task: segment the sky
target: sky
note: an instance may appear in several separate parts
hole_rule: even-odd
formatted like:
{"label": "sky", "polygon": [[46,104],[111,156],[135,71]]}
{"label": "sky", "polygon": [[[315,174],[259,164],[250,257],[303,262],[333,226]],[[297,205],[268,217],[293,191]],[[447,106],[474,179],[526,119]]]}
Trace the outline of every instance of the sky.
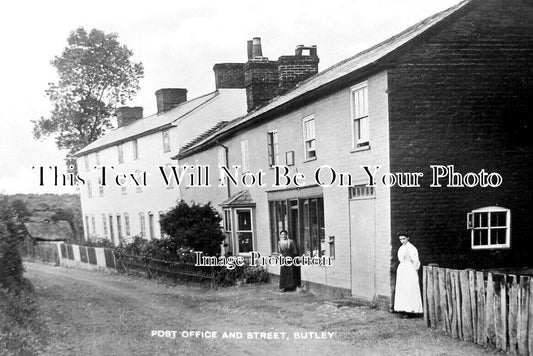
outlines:
{"label": "sky", "polygon": [[246,61],[246,41],[255,37],[261,37],[264,56],[275,60],[281,55],[292,55],[297,45],[317,45],[321,71],[397,33],[431,15],[457,4],[460,0],[334,0],[326,1],[294,0],[245,1],[237,0],[216,1],[206,0],[185,1],[155,0],[148,1],[124,0],[58,1],[19,0],[0,3],[0,43],[2,47],[0,58],[0,193],[76,193],[73,187],[40,186],[36,166],[57,166],[63,171],[65,152],[58,150],[52,137],[38,142],[33,138],[31,121],[50,116],[51,105],[44,93],[49,83],[58,80],[50,61],[56,56],[61,56],[70,32],[79,27],[117,33],[121,42],[134,52],[133,60],[144,64],[145,74],[140,83],[141,90],[127,106],[143,106],[145,116],[156,113],[155,91],[161,88],[174,87],[187,88],[189,99],[215,90],[213,67],[215,63]]}

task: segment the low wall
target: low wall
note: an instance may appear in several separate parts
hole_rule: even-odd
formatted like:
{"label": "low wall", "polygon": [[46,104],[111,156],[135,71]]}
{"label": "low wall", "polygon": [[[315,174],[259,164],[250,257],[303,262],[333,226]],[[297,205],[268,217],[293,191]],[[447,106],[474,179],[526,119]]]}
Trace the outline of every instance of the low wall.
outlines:
{"label": "low wall", "polygon": [[107,248],[92,247],[70,244],[61,244],[58,246],[59,252],[59,260],[61,265],[70,266],[75,266],[90,269],[116,269],[116,263],[115,258],[111,249]]}

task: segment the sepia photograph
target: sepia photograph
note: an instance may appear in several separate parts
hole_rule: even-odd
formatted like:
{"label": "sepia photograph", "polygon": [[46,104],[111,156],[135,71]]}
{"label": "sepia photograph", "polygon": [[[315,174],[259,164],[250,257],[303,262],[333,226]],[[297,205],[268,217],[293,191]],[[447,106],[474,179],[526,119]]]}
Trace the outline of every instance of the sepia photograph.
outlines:
{"label": "sepia photograph", "polygon": [[533,2],[529,0],[461,0],[215,1],[27,1],[0,4],[0,29],[3,51],[0,61],[2,112],[0,116],[0,355],[438,355],[533,355],[533,195],[529,181],[533,175]]}

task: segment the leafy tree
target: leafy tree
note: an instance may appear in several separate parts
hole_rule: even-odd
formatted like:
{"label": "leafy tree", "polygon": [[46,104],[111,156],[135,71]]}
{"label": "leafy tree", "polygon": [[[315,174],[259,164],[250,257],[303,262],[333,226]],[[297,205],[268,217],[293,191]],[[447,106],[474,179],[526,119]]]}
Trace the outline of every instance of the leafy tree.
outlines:
{"label": "leafy tree", "polygon": [[52,220],[56,222],[59,221],[67,221],[72,229],[74,240],[75,242],[79,242],[83,241],[83,226],[81,210],[78,208],[68,209],[60,208],[55,210],[54,214],[51,217]]}
{"label": "leafy tree", "polygon": [[182,247],[204,252],[205,255],[216,256],[220,254],[220,246],[225,237],[220,227],[221,217],[215,209],[209,203],[205,205],[194,204],[190,205],[183,201],[179,201],[177,205],[166,214],[165,214],[160,223],[164,232],[170,236],[170,240],[178,247]]}
{"label": "leafy tree", "polygon": [[111,120],[117,105],[131,99],[139,89],[139,81],[143,76],[143,68],[142,63],[131,62],[132,51],[117,41],[118,35],[114,33],[108,34],[93,28],[89,33],[83,28],[79,28],[70,34],[68,38],[68,45],[60,56],[56,56],[51,63],[56,69],[59,77],[58,83],[50,83],[46,93],[53,105],[50,117],[32,121],[34,125],[33,130],[34,138],[39,139],[54,135],[58,148],[67,150],[70,155],[97,139],[108,129],[112,127]]}
{"label": "leafy tree", "polygon": [[29,215],[30,217],[31,213],[28,208],[26,203],[21,199],[15,199],[10,202],[11,207],[16,213],[20,219],[25,220]]}

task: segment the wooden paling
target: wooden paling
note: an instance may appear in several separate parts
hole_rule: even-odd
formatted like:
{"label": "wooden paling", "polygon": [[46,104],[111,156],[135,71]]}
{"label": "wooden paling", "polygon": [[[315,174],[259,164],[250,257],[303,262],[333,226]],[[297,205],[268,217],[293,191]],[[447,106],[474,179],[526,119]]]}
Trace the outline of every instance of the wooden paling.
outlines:
{"label": "wooden paling", "polygon": [[481,345],[489,344],[502,351],[508,351],[511,355],[533,356],[533,278],[526,276],[520,276],[497,273],[487,273],[471,270],[457,270],[424,266],[423,271],[423,293],[424,319],[428,327],[439,328],[452,337],[471,341]]}

